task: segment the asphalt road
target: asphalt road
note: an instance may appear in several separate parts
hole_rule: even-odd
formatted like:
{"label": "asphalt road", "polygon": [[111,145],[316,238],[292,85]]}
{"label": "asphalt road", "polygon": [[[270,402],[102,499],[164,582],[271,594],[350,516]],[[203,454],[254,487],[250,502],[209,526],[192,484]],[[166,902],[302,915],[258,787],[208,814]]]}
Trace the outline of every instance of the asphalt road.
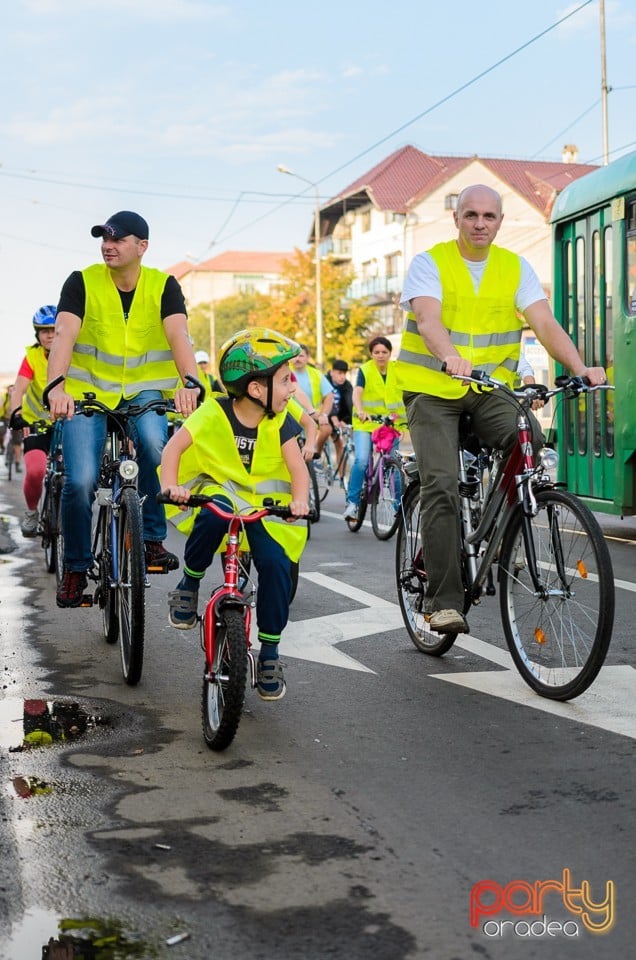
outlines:
{"label": "asphalt road", "polygon": [[[177,632],[167,626],[165,594],[179,576],[154,577],[147,593],[147,649],[142,683],[132,689],[122,682],[117,649],[103,643],[98,610],[58,611],[38,543],[21,539],[17,519],[22,508],[18,484],[0,482],[0,550],[14,542],[16,549],[0,554],[0,644],[3,654],[0,757],[3,779],[0,848],[0,959],[37,960],[63,918],[96,918],[128,945],[114,956],[306,960],[393,960],[493,958],[560,958],[574,951],[578,960],[624,957],[633,950],[635,686],[634,617],[636,554],[633,522],[608,521],[609,542],[618,579],[616,629],[606,666],[590,691],[571,704],[553,704],[536,696],[502,660],[503,645],[496,598],[470,612],[471,636],[438,660],[415,651],[400,623],[393,577],[394,542],[379,543],[368,527],[352,536],[339,517],[343,498],[332,490],[303,558],[299,590],[281,646],[289,690],[281,703],[265,704],[250,690],[236,741],[224,754],[211,753],[202,740],[200,722],[202,659],[196,631]],[[76,740],[26,752],[10,752],[21,740],[23,699],[72,700],[103,721]],[[51,791],[24,798],[15,789],[31,775]],[[168,938],[188,933],[188,939],[169,947]],[[589,931],[594,923],[610,927],[604,934]]]}

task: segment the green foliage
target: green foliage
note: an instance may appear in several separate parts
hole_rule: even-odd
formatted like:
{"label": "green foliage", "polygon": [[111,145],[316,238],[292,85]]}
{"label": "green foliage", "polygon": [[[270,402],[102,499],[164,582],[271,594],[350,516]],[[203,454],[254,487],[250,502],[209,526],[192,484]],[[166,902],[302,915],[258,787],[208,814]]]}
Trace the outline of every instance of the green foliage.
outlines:
{"label": "green foliage", "polygon": [[[296,249],[292,257],[283,264],[281,285],[268,296],[255,293],[242,293],[217,302],[214,307],[214,335],[216,353],[224,341],[238,330],[250,326],[268,326],[308,346],[313,358],[316,350],[315,311],[315,288],[316,284],[314,255],[312,248],[306,252]],[[366,344],[376,325],[375,310],[360,301],[346,299],[345,294],[353,279],[352,270],[325,259],[321,261],[321,295],[323,318],[323,345],[325,370],[329,369],[331,362],[337,358],[345,359],[351,365],[367,360]],[[195,349],[210,350],[210,321],[212,306],[208,304],[194,307],[189,312],[189,326]]]}

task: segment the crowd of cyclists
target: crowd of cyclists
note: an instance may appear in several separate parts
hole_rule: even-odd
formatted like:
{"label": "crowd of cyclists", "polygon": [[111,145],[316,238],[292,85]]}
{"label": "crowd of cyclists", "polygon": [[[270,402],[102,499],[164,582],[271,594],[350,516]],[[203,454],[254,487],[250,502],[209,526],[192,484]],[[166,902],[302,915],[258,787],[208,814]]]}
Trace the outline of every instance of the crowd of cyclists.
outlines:
{"label": "crowd of cyclists", "polygon": [[[169,432],[167,416],[152,412],[134,419],[133,439],[139,468],[138,487],[143,510],[146,573],[170,573],[181,565],[179,556],[166,550],[167,518],[187,536],[181,580],[167,595],[169,624],[181,630],[196,626],[199,583],[223,541],[225,524],[209,511],[187,510],[192,493],[214,494],[221,506],[257,507],[267,493],[290,508],[293,520],[306,517],[310,510],[308,459],[319,459],[328,440],[340,450],[342,431],[353,424],[358,471],[369,451],[370,429],[369,412],[403,415],[395,396],[389,341],[381,336],[370,341],[370,362],[362,364],[353,383],[347,363],[337,357],[326,375],[310,362],[310,349],[268,329],[256,327],[237,332],[219,351],[215,377],[206,351],[193,351],[182,290],[174,277],[141,265],[150,239],[148,223],[133,211],[121,211],[90,230],[101,242],[102,262],[72,273],[63,284],[57,304],[41,305],[32,316],[34,342],[27,346],[15,380],[4,396],[1,421],[7,426],[1,442],[15,444],[18,471],[23,468],[24,512],[20,524],[23,537],[36,538],[52,423],[62,419],[64,478],[61,503],[64,562],[55,595],[59,608],[80,607],[93,564],[91,530],[94,499],[107,428],[107,415],[76,416],[75,405],[89,393],[115,412],[162,397],[172,399],[177,423]],[[286,624],[292,588],[291,567],[298,562],[306,541],[307,525],[267,517],[245,529],[259,581],[256,611],[260,648],[256,691],[266,700],[279,700],[286,691],[278,652],[279,638]],[[166,508],[157,500],[162,489],[174,503]]]}
{"label": "crowd of cyclists", "polygon": [[[31,428],[41,420],[63,420],[64,481],[61,506],[65,565],[55,596],[59,608],[80,607],[94,559],[91,550],[92,511],[107,426],[106,415],[74,416],[75,405],[87,392],[116,412],[169,396],[181,425],[169,438],[167,417],[151,412],[133,419],[147,573],[167,573],[180,567],[180,558],[166,549],[166,508],[157,500],[161,487],[173,500],[171,521],[188,536],[181,580],[168,597],[169,623],[182,630],[196,625],[198,585],[223,539],[223,527],[212,513],[187,510],[191,493],[218,494],[219,502],[257,507],[267,495],[288,506],[295,521],[309,514],[309,475],[304,462],[321,454],[328,440],[341,445],[340,430],[352,425],[355,454],[343,519],[355,520],[378,415],[408,424],[422,479],[423,518],[441,535],[425,539],[446,551],[426,558],[440,585],[428,598],[431,629],[467,630],[450,573],[458,566],[453,531],[458,519],[451,493],[456,470],[457,418],[468,407],[493,434],[509,431],[510,411],[502,410],[499,421],[485,419],[495,414],[496,405],[442,373],[469,375],[474,363],[510,382],[517,376],[524,317],[547,349],[566,366],[595,383],[605,382],[602,368],[586,368],[573,344],[554,319],[535,275],[523,258],[492,245],[502,220],[501,199],[491,188],[478,185],[462,191],[454,217],[459,237],[413,259],[401,302],[406,314],[399,356],[393,361],[391,340],[378,334],[368,344],[369,355],[351,379],[347,363],[335,357],[328,375],[310,363],[309,349],[271,330],[255,326],[236,333],[219,350],[216,380],[206,351],[193,352],[183,293],[175,277],[141,264],[149,243],[149,225],[137,212],[120,211],[90,230],[101,242],[101,262],[73,272],[63,284],[57,304],[41,306],[33,316],[35,342],[28,347],[14,383],[3,403],[2,419],[10,428],[2,443],[24,446],[24,493],[26,508],[21,527],[25,537],[37,536],[39,499],[46,460],[48,432]],[[278,653],[279,638],[286,623],[291,592],[290,565],[299,561],[308,525],[270,518],[251,525],[248,540],[262,583],[256,608],[260,648],[257,690],[265,700],[279,700],[286,691]],[[49,383],[49,409],[44,409],[43,392]]]}

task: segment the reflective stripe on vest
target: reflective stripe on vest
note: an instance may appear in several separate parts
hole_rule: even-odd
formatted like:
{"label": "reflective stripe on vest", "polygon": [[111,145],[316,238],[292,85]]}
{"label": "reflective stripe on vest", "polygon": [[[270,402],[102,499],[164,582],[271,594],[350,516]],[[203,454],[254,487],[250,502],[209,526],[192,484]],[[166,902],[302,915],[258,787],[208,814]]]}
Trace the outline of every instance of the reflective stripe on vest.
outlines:
{"label": "reflective stripe on vest", "polygon": [[[449,333],[452,342],[459,355],[470,360],[474,368],[483,370],[512,386],[520,354],[522,322],[515,308],[515,298],[521,276],[521,264],[519,256],[499,247],[491,246],[478,292],[475,293],[471,275],[454,240],[434,246],[430,254],[438,268],[442,289],[441,321]],[[414,315],[410,311],[405,317],[399,354],[396,363],[397,380],[403,390],[426,393],[447,398],[463,396],[469,388],[441,373],[441,362],[431,354],[418,331]]]}
{"label": "reflective stripe on vest", "polygon": [[[270,419],[265,417],[259,424],[250,473],[240,460],[230,423],[217,401],[210,397],[186,421],[183,426],[193,439],[192,445],[186,449],[180,459],[178,482],[194,492],[209,495],[220,493],[227,495],[239,510],[261,507],[265,497],[272,497],[283,505],[291,502],[291,479],[281,452],[280,441],[280,429],[287,414],[283,412]],[[308,536],[306,524],[288,523],[277,518],[267,517],[262,521],[268,532],[283,548],[290,559],[298,562]],[[198,508],[183,512],[176,507],[166,506],[166,516],[182,533],[190,534]]]}
{"label": "reflective stripe on vest", "polygon": [[93,391],[101,402],[114,406],[123,397],[128,399],[147,389],[160,390],[169,396],[178,386],[179,377],[165,333],[161,316],[161,299],[168,275],[142,266],[127,321],[124,317],[120,295],[105,264],[96,264],[82,271],[86,295],[84,318],[73,352],[66,380],[66,390],[79,400],[84,392]]}
{"label": "reflective stripe on vest", "polygon": [[28,386],[23,399],[22,410],[23,419],[29,423],[42,419],[49,420],[49,414],[42,402],[42,395],[47,383],[47,357],[43,348],[39,345],[32,345],[26,349],[26,357],[33,373],[33,377]]}
{"label": "reflective stripe on vest", "polygon": [[[407,418],[402,398],[402,389],[398,386],[396,378],[396,361],[388,361],[386,379],[383,378],[374,360],[369,360],[360,366],[365,379],[362,398],[362,408],[368,415],[395,415],[399,418]],[[378,426],[377,422],[361,421],[354,410],[352,421],[354,429],[372,433]]]}

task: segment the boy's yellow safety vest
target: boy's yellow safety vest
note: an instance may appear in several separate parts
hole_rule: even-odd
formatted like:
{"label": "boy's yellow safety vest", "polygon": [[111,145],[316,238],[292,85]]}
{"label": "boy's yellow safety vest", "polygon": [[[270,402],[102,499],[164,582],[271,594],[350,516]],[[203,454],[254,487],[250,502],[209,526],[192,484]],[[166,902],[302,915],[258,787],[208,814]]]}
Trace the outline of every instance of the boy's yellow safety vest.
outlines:
{"label": "boy's yellow safety vest", "polygon": [[[195,493],[227,495],[237,508],[261,507],[266,496],[283,505],[291,502],[291,478],[281,451],[280,429],[287,414],[285,410],[271,419],[266,417],[259,423],[250,473],[246,470],[239,456],[230,422],[217,401],[210,397],[186,421],[181,428],[187,430],[194,442],[183,453],[179,466],[178,482]],[[290,523],[275,517],[266,517],[262,519],[268,532],[283,548],[290,559],[297,562],[301,556],[307,537],[306,523]],[[191,532],[198,507],[184,511],[169,505],[165,509],[168,520],[186,535]]]}

